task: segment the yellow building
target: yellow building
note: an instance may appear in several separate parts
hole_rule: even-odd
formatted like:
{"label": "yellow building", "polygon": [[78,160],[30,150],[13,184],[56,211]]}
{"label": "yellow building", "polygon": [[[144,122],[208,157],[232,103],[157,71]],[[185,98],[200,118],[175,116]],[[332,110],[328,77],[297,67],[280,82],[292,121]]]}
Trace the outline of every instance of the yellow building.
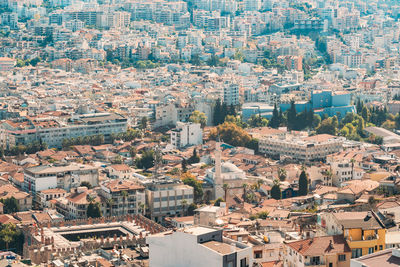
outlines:
{"label": "yellow building", "polygon": [[343,212],[327,214],[328,215],[323,218],[328,234],[342,234],[346,241],[352,252],[352,258],[356,258],[385,249],[385,240],[386,230],[385,226],[377,214],[372,211],[368,212]]}

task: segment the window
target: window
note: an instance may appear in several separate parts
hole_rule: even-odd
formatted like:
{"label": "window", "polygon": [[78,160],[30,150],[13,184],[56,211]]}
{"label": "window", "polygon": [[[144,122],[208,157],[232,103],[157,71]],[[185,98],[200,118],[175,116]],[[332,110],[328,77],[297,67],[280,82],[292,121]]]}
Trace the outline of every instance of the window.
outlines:
{"label": "window", "polygon": [[352,249],[352,258],[357,258],[362,256],[362,249],[360,248],[356,248],[358,249]]}
{"label": "window", "polygon": [[374,247],[370,247],[369,249],[368,247],[368,254],[374,253]]}
{"label": "window", "polygon": [[262,251],[255,251],[254,254],[254,258],[258,259],[262,258]]}
{"label": "window", "polygon": [[339,261],[346,261],[346,256],[344,253],[343,255],[339,255],[338,258]]}
{"label": "window", "polygon": [[246,258],[244,258],[240,260],[240,267],[247,267],[246,260]]}
{"label": "window", "polygon": [[329,263],[329,267],[333,267],[333,263]]}
{"label": "window", "polygon": [[381,245],[379,245],[379,250],[382,250],[383,248],[383,246]]}

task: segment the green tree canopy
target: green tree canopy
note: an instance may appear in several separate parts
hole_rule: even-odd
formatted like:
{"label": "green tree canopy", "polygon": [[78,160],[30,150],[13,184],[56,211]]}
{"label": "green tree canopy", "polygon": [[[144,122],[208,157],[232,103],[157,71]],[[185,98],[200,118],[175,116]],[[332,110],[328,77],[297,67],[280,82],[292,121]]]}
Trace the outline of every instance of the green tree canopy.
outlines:
{"label": "green tree canopy", "polygon": [[306,196],[308,193],[308,186],[309,188],[308,182],[308,178],[306,173],[305,170],[303,170],[300,175],[299,180],[299,186],[298,195],[301,196]]}

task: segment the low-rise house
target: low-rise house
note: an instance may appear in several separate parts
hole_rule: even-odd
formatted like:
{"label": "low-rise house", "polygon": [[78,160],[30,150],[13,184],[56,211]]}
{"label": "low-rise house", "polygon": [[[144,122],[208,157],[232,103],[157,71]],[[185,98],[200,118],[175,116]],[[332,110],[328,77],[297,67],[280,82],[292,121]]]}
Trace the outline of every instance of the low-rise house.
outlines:
{"label": "low-rise house", "polygon": [[106,169],[108,169],[110,178],[117,179],[130,179],[132,176],[132,170],[128,165],[124,164],[113,164]]}
{"label": "low-rise house", "polygon": [[349,212],[327,213],[321,214],[321,223],[327,234],[331,235],[340,234],[346,239],[347,243],[351,250],[351,258],[357,258],[374,252],[383,250],[385,247],[385,242],[386,228],[380,216],[376,213],[372,211],[366,212]]}
{"label": "low-rise house", "polygon": [[348,267],[350,264],[351,251],[342,235],[335,235],[333,236],[314,237],[314,238],[297,241],[284,243],[286,249],[285,253],[284,262],[285,267],[319,266],[334,267]]}

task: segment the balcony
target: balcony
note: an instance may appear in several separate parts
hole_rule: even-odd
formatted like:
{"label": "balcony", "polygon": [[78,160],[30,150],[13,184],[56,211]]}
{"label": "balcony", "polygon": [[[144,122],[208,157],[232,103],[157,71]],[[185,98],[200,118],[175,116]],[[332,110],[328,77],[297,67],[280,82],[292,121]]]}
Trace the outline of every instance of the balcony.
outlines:
{"label": "balcony", "polygon": [[370,235],[366,237],[364,236],[363,235],[361,240],[354,239],[350,236],[346,238],[346,240],[353,243],[356,242],[361,242],[378,240],[379,239],[379,235],[377,234],[373,234],[375,235]]}
{"label": "balcony", "polygon": [[320,262],[307,262],[303,265],[307,266],[314,267],[326,266],[326,263],[322,261]]}

